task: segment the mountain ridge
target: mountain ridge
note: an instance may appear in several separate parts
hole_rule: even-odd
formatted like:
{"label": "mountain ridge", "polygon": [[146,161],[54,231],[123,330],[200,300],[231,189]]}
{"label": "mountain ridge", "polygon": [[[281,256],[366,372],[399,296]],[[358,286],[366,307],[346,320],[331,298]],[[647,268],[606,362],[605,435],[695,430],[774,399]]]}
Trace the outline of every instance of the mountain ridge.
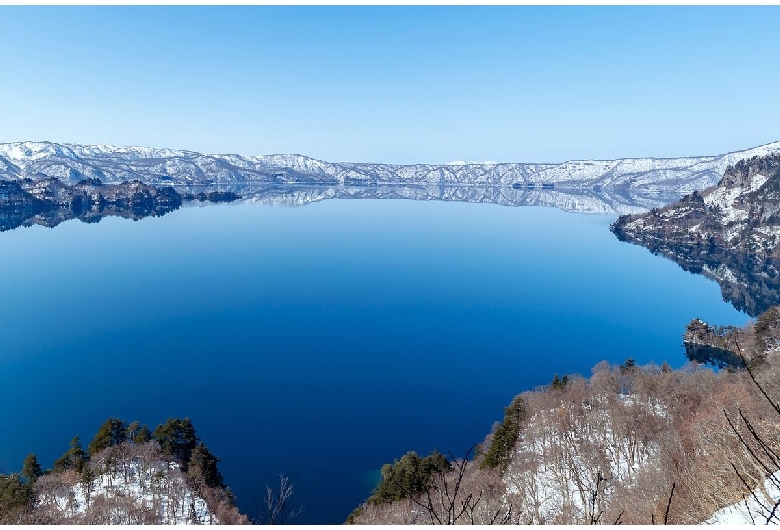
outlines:
{"label": "mountain ridge", "polygon": [[71,184],[87,178],[98,178],[107,184],[140,179],[144,183],[180,186],[248,183],[269,184],[354,185],[369,186],[412,185],[527,187],[550,186],[567,189],[601,188],[630,189],[644,195],[663,194],[681,195],[716,184],[727,167],[742,159],[780,152],[780,141],[719,155],[669,158],[624,158],[613,160],[572,160],[561,163],[463,162],[440,164],[399,164],[352,162],[329,162],[298,154],[243,155],[237,154],[205,154],[194,151],[135,146],[91,145],[27,141],[23,142],[0,143],[0,179],[9,180],[54,177]]}

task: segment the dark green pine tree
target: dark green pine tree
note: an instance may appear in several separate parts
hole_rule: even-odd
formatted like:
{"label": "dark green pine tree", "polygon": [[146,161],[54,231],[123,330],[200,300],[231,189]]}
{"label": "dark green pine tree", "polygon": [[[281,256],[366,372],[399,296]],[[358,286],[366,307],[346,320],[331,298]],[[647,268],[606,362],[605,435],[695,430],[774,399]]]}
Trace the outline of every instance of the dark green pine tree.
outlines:
{"label": "dark green pine tree", "polygon": [[90,443],[88,447],[88,451],[91,456],[110,446],[118,445],[126,440],[128,427],[122,420],[115,418],[109,418],[99,429]]}
{"label": "dark green pine tree", "polygon": [[126,431],[126,440],[131,441],[136,444],[142,444],[152,440],[152,434],[147,425],[145,423],[142,427],[138,421],[134,421],[128,425]]}
{"label": "dark green pine tree", "polygon": [[422,458],[414,451],[410,451],[392,464],[386,464],[382,466],[381,471],[382,478],[368,501],[375,504],[396,501],[418,493],[424,492],[430,483],[431,478],[434,474],[445,471],[450,468],[450,463],[444,455],[435,450],[429,455]]}
{"label": "dark green pine tree", "polygon": [[80,484],[87,498],[87,503],[89,504],[89,500],[91,496],[95,489],[95,481],[97,476],[94,470],[89,466],[85,466],[82,471],[80,479]]}
{"label": "dark green pine tree", "polygon": [[132,441],[137,444],[142,444],[148,442],[152,439],[152,434],[148,426],[144,424],[137,432],[133,437]]}
{"label": "dark green pine tree", "polygon": [[206,486],[213,487],[224,487],[223,478],[218,469],[217,464],[219,460],[207,447],[202,441],[199,441],[193,450],[190,458],[187,474],[197,482],[201,480]]}
{"label": "dark green pine tree", "polygon": [[559,378],[558,374],[556,373],[553,381],[550,386],[551,389],[557,389],[559,390],[565,388],[569,381],[568,375],[564,375],[563,378]]}
{"label": "dark green pine tree", "polygon": [[629,357],[619,368],[621,373],[631,373],[637,370],[636,362],[633,358]]}
{"label": "dark green pine tree", "polygon": [[64,455],[54,462],[53,469],[57,473],[72,469],[73,469],[80,473],[83,469],[87,458],[86,454],[81,446],[79,437],[77,435],[71,440],[69,449]]}
{"label": "dark green pine tree", "polygon": [[137,421],[133,421],[127,426],[126,433],[126,439],[131,441],[134,440],[140,429],[140,423]]}
{"label": "dark green pine tree", "polygon": [[560,390],[565,388],[569,381],[568,375],[564,375],[563,378],[559,378],[558,374],[556,373],[553,381],[550,386],[551,389],[555,389]]}
{"label": "dark green pine tree", "polygon": [[182,419],[174,418],[169,418],[165,423],[157,426],[154,431],[154,437],[159,444],[164,454],[172,457],[182,466],[182,470],[186,472],[191,456],[197,442],[197,438],[193,424],[189,418]]}
{"label": "dark green pine tree", "polygon": [[34,453],[29,453],[24,460],[22,469],[21,476],[33,484],[43,473],[42,467],[39,463]]}
{"label": "dark green pine tree", "polygon": [[503,421],[496,430],[493,435],[491,445],[481,465],[482,469],[499,467],[502,471],[506,469],[510,459],[511,453],[514,448],[526,418],[526,407],[525,402],[522,397],[517,396],[512,402],[509,407],[505,407],[505,416]]}
{"label": "dark green pine tree", "polygon": [[226,499],[229,505],[231,506],[235,506],[236,504],[236,497],[235,495],[229,486],[228,485],[225,489],[225,493]]}
{"label": "dark green pine tree", "polygon": [[23,521],[23,516],[32,506],[34,499],[34,492],[32,483],[29,481],[23,481],[19,474],[4,475],[0,474],[0,524],[17,524]]}

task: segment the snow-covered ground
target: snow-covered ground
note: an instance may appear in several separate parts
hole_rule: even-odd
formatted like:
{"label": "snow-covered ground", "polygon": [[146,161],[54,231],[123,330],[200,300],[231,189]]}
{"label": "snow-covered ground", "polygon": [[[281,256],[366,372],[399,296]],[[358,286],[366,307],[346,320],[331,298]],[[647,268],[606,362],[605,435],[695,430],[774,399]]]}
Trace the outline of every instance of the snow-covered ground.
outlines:
{"label": "snow-covered ground", "polygon": [[[148,523],[172,525],[185,524],[219,524],[217,518],[210,511],[205,501],[194,493],[185,481],[185,477],[176,463],[159,461],[151,463],[134,458],[127,466],[116,466],[112,471],[96,475],[90,484],[81,479],[58,482],[56,487],[43,486],[37,500],[37,508],[42,509],[59,520],[79,522],[86,516],[88,521],[104,524],[131,524]],[[38,481],[46,481],[48,477],[43,477]]]}
{"label": "snow-covered ground", "polygon": [[[602,503],[610,500],[617,483],[631,485],[641,468],[652,463],[657,454],[657,444],[637,438],[634,432],[625,429],[605,398],[575,405],[562,405],[554,409],[539,411],[531,417],[519,440],[513,465],[505,477],[508,492],[519,496],[523,512],[532,514],[534,523],[555,523],[557,516],[568,509],[577,513],[576,519],[583,523],[598,515]],[[632,395],[618,395],[617,404],[650,421],[665,423],[669,417],[663,404],[654,400]]]}
{"label": "snow-covered ground", "polygon": [[759,487],[743,500],[726,507],[716,512],[705,524],[742,525],[767,524],[776,525],[780,524],[780,507],[776,507],[780,499],[780,489],[778,485],[780,481],[780,470],[766,480],[763,488]]}

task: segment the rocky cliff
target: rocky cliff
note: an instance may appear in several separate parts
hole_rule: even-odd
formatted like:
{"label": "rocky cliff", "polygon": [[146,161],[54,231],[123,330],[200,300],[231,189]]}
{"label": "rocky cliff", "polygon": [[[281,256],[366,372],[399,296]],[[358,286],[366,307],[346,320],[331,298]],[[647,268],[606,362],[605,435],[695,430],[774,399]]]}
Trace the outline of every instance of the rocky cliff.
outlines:
{"label": "rocky cliff", "polygon": [[775,154],[741,161],[728,168],[717,185],[685,196],[679,201],[643,214],[621,216],[610,228],[620,240],[642,245],[655,254],[660,254],[675,261],[684,269],[710,277],[719,283],[725,300],[754,317],[780,302],[780,156]]}

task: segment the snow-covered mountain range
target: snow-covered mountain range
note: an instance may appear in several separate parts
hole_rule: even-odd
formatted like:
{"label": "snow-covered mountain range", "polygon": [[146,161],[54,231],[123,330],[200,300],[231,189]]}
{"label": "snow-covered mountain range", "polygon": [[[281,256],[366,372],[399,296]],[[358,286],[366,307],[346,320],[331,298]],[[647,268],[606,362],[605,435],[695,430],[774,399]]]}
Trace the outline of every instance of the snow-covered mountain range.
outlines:
{"label": "snow-covered mountain range", "polygon": [[[243,197],[246,201],[272,205],[297,207],[329,199],[401,199],[431,201],[447,201],[492,204],[508,206],[548,206],[570,212],[611,215],[619,215],[644,212],[652,208],[663,206],[677,199],[677,196],[644,196],[633,193],[629,190],[599,189],[562,189],[462,186],[423,186],[415,185],[397,186],[358,186],[262,185],[218,185],[213,187],[220,191],[231,192]],[[190,192],[200,192],[200,186],[184,190]]]}
{"label": "snow-covered mountain range", "polygon": [[780,152],[780,142],[722,155],[679,158],[643,158],[606,161],[572,161],[556,164],[533,163],[461,162],[439,165],[425,164],[403,165],[341,162],[333,163],[293,154],[246,156],[234,154],[204,154],[188,151],[139,147],[92,146],[46,142],[16,142],[0,144],[0,179],[10,180],[29,178],[55,177],[69,184],[87,178],[98,178],[105,183],[115,183],[137,179],[148,184],[167,184],[177,186],[211,185],[245,183],[270,184],[349,185],[394,185],[516,187],[554,187],[558,189],[625,189],[641,195],[681,195],[716,184],[726,168],[742,159]]}

